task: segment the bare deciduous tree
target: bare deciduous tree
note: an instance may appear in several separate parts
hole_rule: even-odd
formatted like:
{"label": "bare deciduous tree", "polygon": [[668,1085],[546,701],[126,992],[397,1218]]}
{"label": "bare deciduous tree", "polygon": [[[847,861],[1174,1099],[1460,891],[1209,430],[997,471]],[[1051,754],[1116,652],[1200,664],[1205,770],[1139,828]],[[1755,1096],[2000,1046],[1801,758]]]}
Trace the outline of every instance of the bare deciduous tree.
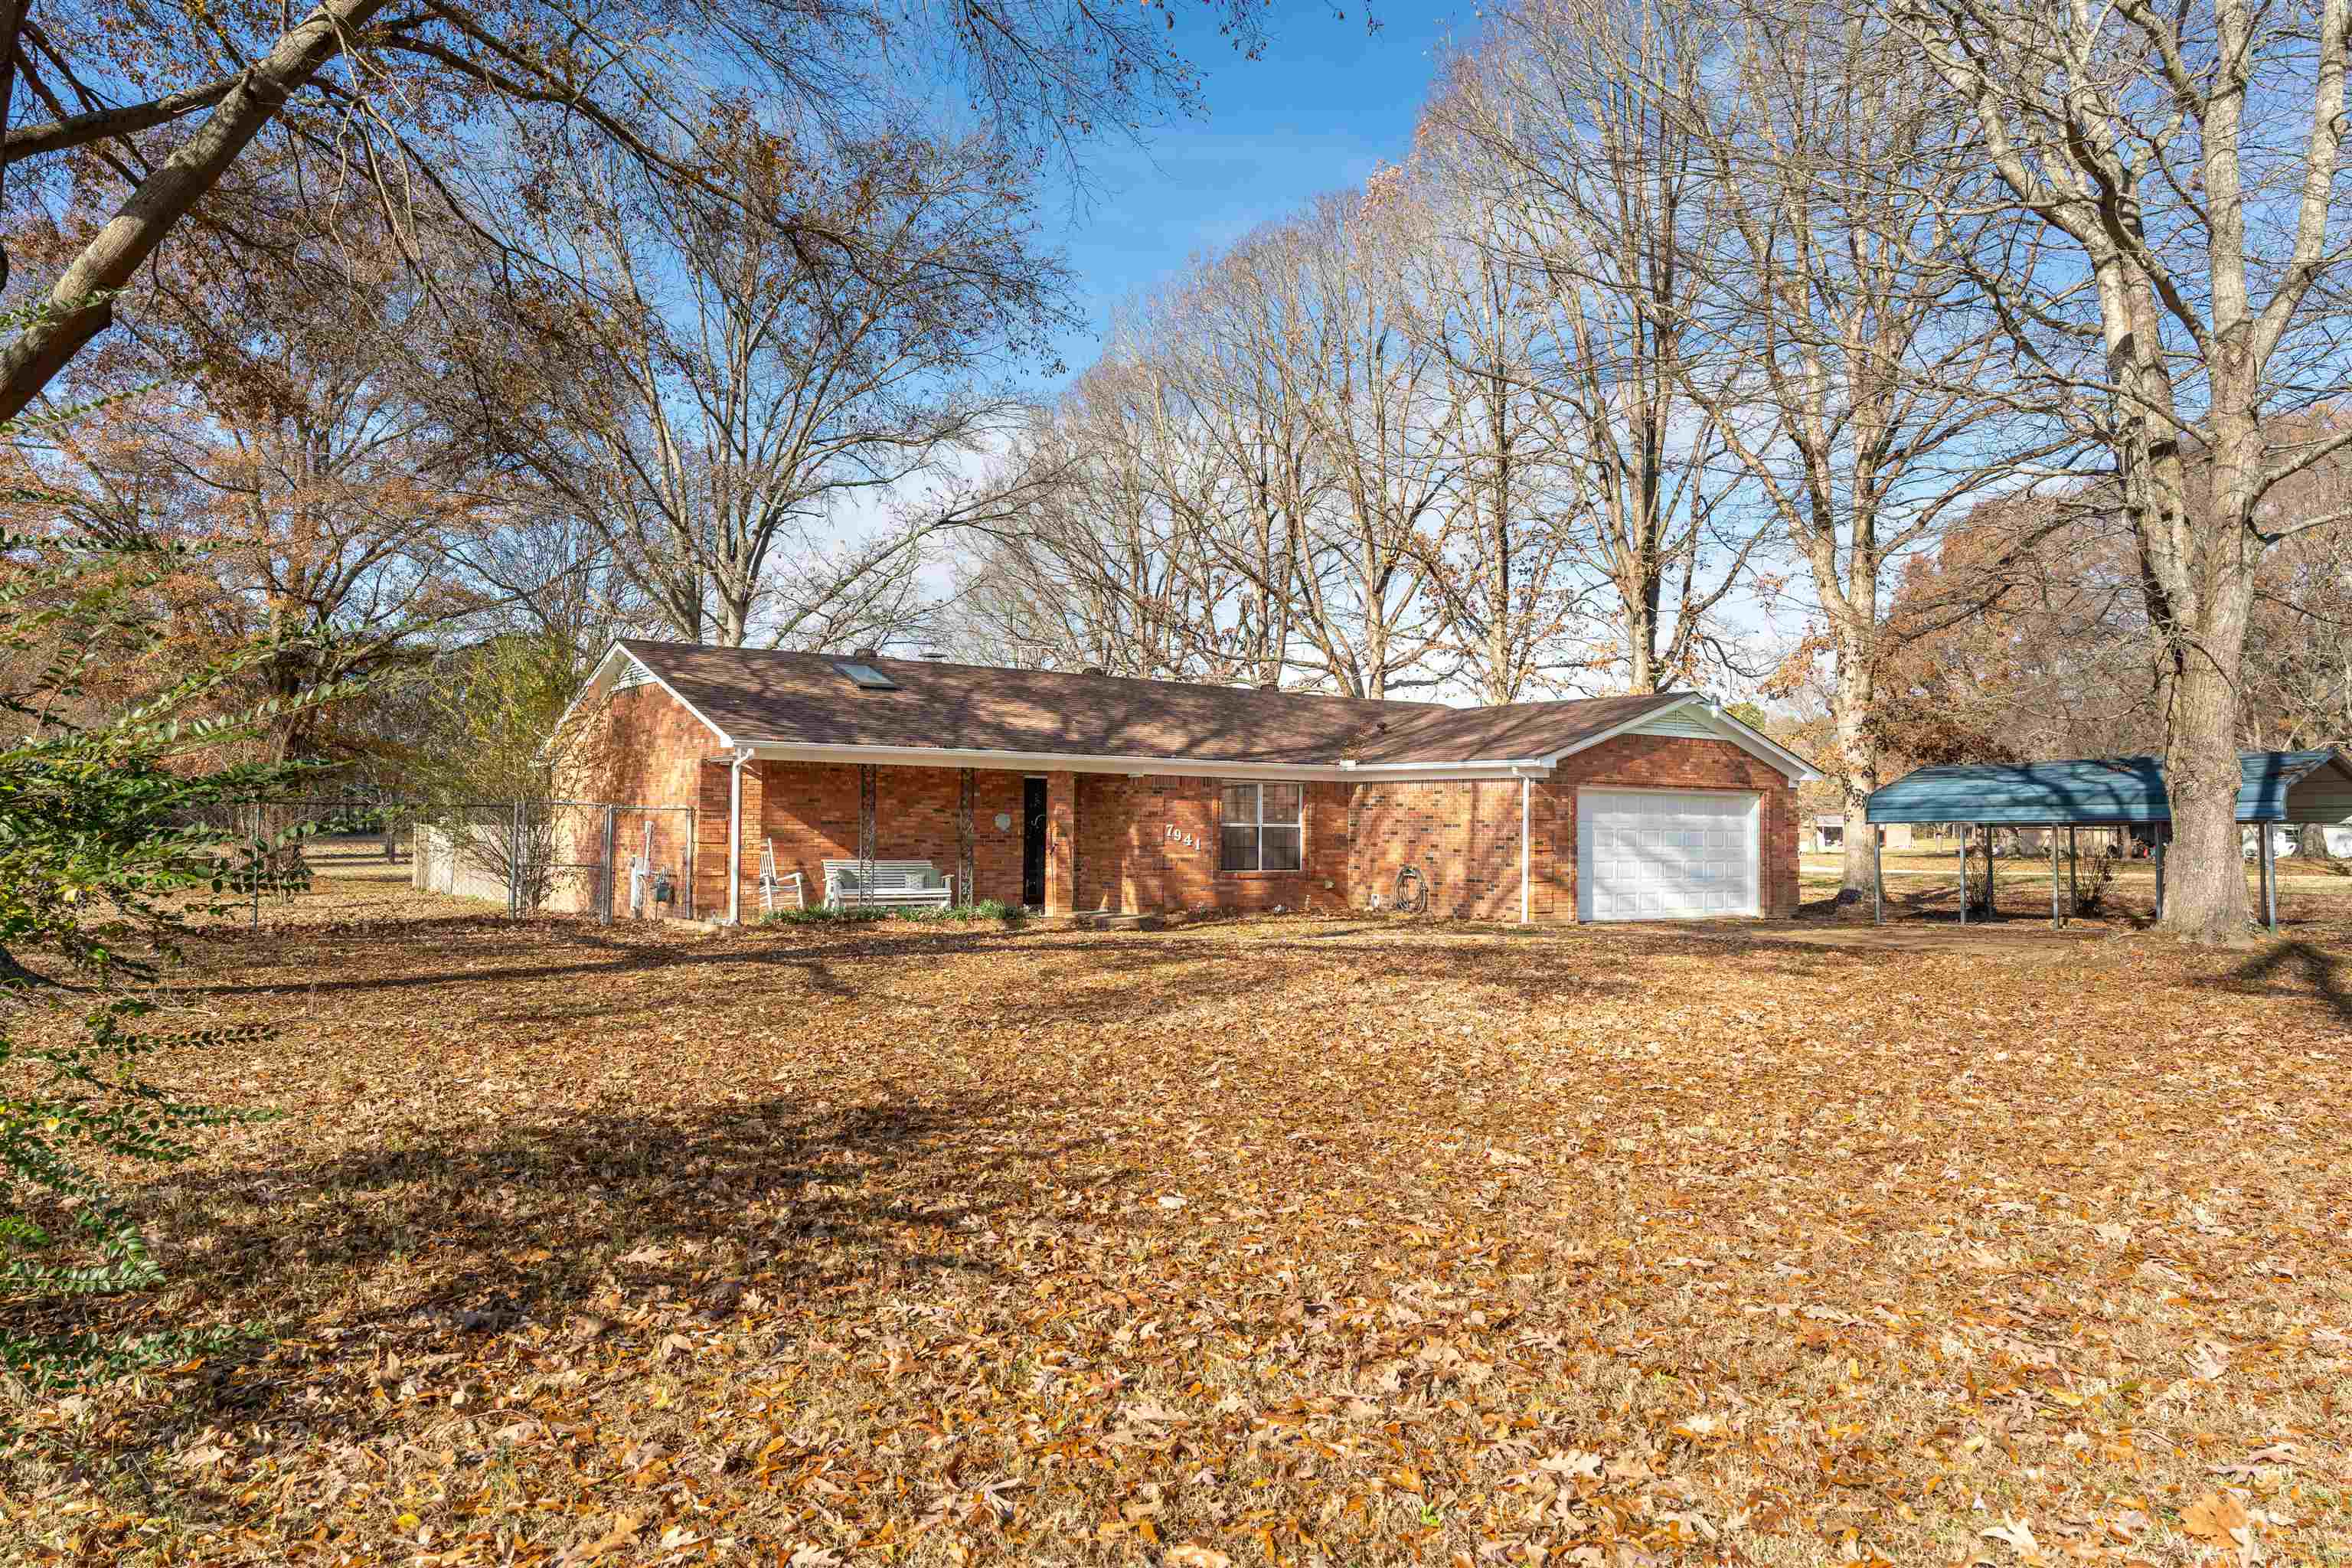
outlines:
{"label": "bare deciduous tree", "polygon": [[[1832,771],[1847,823],[1859,826],[1880,779],[1877,676],[1894,634],[1882,602],[1891,567],[1933,540],[1952,507],[2010,473],[2021,413],[2004,369],[2006,339],[1972,286],[1963,259],[1979,245],[1969,196],[1980,168],[1912,55],[1878,30],[1831,14],[1759,7],[1729,15],[1715,62],[1685,111],[1707,157],[1710,247],[1691,260],[1703,278],[1678,364],[1685,395],[1706,416],[1802,564],[1803,601],[1826,647]],[[1845,834],[1843,884],[1847,898],[1867,894],[1874,871],[1868,833]]]}
{"label": "bare deciduous tree", "polygon": [[[2286,531],[2269,515],[2275,489],[2340,448],[2352,432],[2313,428],[2287,417],[2340,385],[2345,271],[2352,258],[2339,205],[2352,0],[2317,0],[2282,10],[2241,0],[2064,8],[2010,0],[1878,0],[1882,13],[1924,55],[1972,118],[1983,157],[2011,203],[2063,243],[2063,254],[2037,268],[1986,279],[2039,372],[2079,396],[2084,417],[2112,458],[2116,501],[2133,531],[2150,622],[2165,650],[2166,766],[2177,842],[2165,925],[2195,941],[2235,940],[2249,910],[2234,815],[2245,637],[2263,552]],[[2314,529],[2336,520],[2326,513],[2287,526]]]}
{"label": "bare deciduous tree", "polygon": [[[671,634],[684,640],[805,646],[885,633],[906,622],[925,540],[970,519],[961,495],[940,506],[911,493],[1013,417],[1014,405],[985,390],[984,378],[1040,339],[1055,316],[1059,268],[1034,250],[1026,184],[999,149],[894,136],[811,162],[791,143],[746,130],[730,163],[738,187],[724,200],[671,196],[608,167],[551,209],[549,237],[570,273],[525,301],[524,394],[496,416],[497,438],[545,487],[606,530],[610,549]],[[865,237],[854,261],[797,245],[788,232],[743,212],[813,211]]]}
{"label": "bare deciduous tree", "polygon": [[1718,217],[1706,142],[1689,123],[1684,107],[1702,93],[1711,16],[1691,0],[1516,0],[1495,13],[1483,47],[1457,60],[1429,119],[1465,150],[1457,165],[1496,224],[1480,241],[1542,277],[1551,354],[1526,374],[1557,431],[1551,445],[1585,490],[1590,558],[1612,587],[1620,637],[1613,656],[1630,689],[1648,691],[1691,677],[1721,649],[1711,617],[1741,578],[1762,532],[1732,499],[1716,460],[1717,434],[1686,399],[1683,362],[1705,274],[1695,263]]}
{"label": "bare deciduous tree", "polygon": [[1444,554],[1453,455],[1447,441],[1444,349],[1413,329],[1408,255],[1416,236],[1390,204],[1352,193],[1323,197],[1296,226],[1297,273],[1276,283],[1300,290],[1288,313],[1314,330],[1293,352],[1322,352],[1321,363],[1300,365],[1299,383],[1316,389],[1307,405],[1320,470],[1329,478],[1325,505],[1310,515],[1309,548],[1297,578],[1297,594],[1319,680],[1350,695],[1380,699],[1436,679],[1432,662],[1445,639],[1441,604],[1431,590],[1433,563]]}
{"label": "bare deciduous tree", "polygon": [[1570,651],[1586,634],[1591,584],[1577,570],[1580,499],[1550,448],[1551,428],[1527,382],[1543,350],[1538,342],[1547,321],[1536,269],[1490,241],[1497,230],[1487,201],[1455,178],[1449,141],[1427,134],[1412,171],[1383,177],[1391,224],[1403,228],[1412,331],[1436,350],[1439,364],[1437,433],[1448,456],[1447,516],[1435,542],[1430,585],[1442,603],[1455,675],[1486,703],[1514,703],[1554,691],[1575,662]]}

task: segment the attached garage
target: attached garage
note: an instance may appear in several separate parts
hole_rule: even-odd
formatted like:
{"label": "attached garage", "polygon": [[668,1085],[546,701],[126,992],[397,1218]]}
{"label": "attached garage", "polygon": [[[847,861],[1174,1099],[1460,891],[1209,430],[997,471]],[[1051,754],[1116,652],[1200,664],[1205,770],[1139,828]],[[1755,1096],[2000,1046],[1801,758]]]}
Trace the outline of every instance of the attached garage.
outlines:
{"label": "attached garage", "polygon": [[1579,920],[1598,921],[1749,916],[1761,914],[1762,794],[1754,792],[1587,789],[1578,795]]}

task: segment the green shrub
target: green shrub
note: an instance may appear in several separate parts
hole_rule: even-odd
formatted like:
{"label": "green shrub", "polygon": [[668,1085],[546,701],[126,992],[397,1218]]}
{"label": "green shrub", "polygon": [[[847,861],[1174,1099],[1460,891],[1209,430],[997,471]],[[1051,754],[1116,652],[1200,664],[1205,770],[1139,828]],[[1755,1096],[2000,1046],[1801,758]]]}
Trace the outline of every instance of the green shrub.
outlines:
{"label": "green shrub", "polygon": [[762,923],[809,925],[868,921],[878,921],[891,918],[898,911],[880,906],[817,906],[804,909],[772,910],[762,916]]}
{"label": "green shrub", "polygon": [[993,921],[1008,924],[1016,923],[1025,916],[1022,907],[992,899],[969,904],[940,907],[919,906],[852,905],[771,911],[762,917],[762,923],[802,925],[892,920],[926,922]]}
{"label": "green shrub", "polygon": [[[138,591],[184,564],[181,552],[161,547],[101,552],[44,538],[0,535],[0,558],[18,570],[0,593],[0,1296],[39,1309],[151,1287],[163,1278],[133,1213],[92,1168],[107,1159],[171,1163],[194,1155],[188,1133],[261,1119],[255,1113],[190,1102],[140,1076],[146,1058],[165,1048],[246,1044],[259,1033],[254,1027],[144,1034],[136,1026],[152,1005],[110,990],[121,978],[152,978],[195,913],[225,911],[224,893],[272,885],[277,851],[297,833],[226,850],[202,823],[236,804],[289,789],[294,771],[276,763],[220,766],[215,759],[290,709],[329,700],[327,691],[223,718],[206,716],[252,667],[284,646],[258,646],[218,660],[133,707],[79,722],[69,716],[98,707],[83,679],[100,652],[120,656],[162,633],[140,618]],[[44,1332],[0,1330],[0,1355],[27,1381],[47,1382],[173,1352],[173,1341],[129,1342],[60,1327],[68,1316],[50,1310]],[[29,1012],[79,1009],[79,1030],[22,1031]]]}
{"label": "green shrub", "polygon": [[935,908],[913,907],[896,911],[901,918],[918,921],[971,922],[987,921],[1013,923],[1024,918],[1025,911],[1020,907],[994,900],[984,900],[974,903]]}

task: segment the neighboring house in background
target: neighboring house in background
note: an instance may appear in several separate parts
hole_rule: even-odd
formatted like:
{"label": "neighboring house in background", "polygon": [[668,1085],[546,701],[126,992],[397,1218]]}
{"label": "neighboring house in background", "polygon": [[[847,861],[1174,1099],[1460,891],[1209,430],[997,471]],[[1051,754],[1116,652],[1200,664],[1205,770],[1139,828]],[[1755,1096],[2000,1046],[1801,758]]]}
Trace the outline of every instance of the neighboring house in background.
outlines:
{"label": "neighboring house in background", "polygon": [[1793,915],[1798,899],[1795,784],[1818,776],[1809,764],[1695,693],[1670,693],[1478,709],[906,659],[711,647],[628,639],[613,647],[564,722],[596,727],[597,775],[563,781],[572,798],[697,808],[691,840],[657,846],[656,864],[681,866],[698,911],[756,920],[763,858],[820,897],[826,860],[926,861],[954,879],[958,900],[999,900],[1056,914],[1207,910],[1361,910],[1388,904],[1403,867],[1423,873],[1432,913],[1509,921]]}
{"label": "neighboring house in background", "polygon": [[[1802,846],[1805,851],[1824,854],[1842,854],[1845,845],[1845,818],[1843,814],[1817,814],[1810,821]],[[1912,826],[1907,824],[1890,825],[1884,832],[1883,848],[1888,850],[1907,850],[1913,847]]]}

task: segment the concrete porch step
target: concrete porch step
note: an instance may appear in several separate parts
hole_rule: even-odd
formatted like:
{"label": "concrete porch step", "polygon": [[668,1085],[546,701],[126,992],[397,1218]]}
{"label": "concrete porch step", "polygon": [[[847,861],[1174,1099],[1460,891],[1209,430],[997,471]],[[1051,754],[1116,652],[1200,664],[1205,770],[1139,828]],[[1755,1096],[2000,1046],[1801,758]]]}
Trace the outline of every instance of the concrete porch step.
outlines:
{"label": "concrete porch step", "polygon": [[1163,929],[1165,922],[1160,915],[1154,913],[1125,913],[1111,911],[1085,911],[1075,913],[1071,918],[1071,923],[1080,929],[1102,931],[1158,931]]}

